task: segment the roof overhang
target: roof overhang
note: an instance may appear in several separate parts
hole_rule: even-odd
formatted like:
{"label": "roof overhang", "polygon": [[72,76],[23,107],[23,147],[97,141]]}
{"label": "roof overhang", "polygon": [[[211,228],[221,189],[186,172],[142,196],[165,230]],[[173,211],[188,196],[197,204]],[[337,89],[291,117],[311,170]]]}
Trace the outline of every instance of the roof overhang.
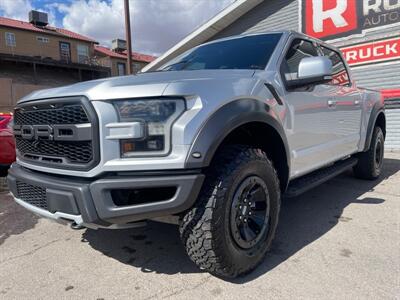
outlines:
{"label": "roof overhang", "polygon": [[246,13],[262,2],[264,0],[236,0],[236,1],[190,34],[155,60],[146,66],[141,71],[143,72],[155,70],[171,59],[196,46],[207,41],[216,34],[230,25],[239,18]]}

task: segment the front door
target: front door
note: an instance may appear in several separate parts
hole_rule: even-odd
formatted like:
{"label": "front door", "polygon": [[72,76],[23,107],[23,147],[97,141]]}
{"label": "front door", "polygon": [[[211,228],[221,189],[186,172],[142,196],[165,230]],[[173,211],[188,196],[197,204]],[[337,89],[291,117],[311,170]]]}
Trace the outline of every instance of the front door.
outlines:
{"label": "front door", "polygon": [[[292,164],[291,173],[292,178],[297,177],[314,170],[335,160],[340,152],[335,146],[339,138],[337,130],[338,123],[337,116],[335,113],[336,107],[331,103],[332,97],[336,92],[336,86],[325,84],[320,84],[293,89],[286,89],[285,95],[288,111],[288,117],[285,127],[289,145],[291,150],[291,160]],[[294,39],[291,44],[282,62],[281,71],[284,82],[285,81],[298,78],[298,69],[301,59],[307,57],[319,56],[319,51],[316,44],[310,41],[301,39]]]}

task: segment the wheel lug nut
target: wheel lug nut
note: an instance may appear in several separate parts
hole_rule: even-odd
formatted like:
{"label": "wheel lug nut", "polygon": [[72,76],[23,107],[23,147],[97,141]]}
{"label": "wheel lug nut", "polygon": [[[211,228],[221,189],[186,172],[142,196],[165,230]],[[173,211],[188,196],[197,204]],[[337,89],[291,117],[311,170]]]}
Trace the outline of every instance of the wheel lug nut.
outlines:
{"label": "wheel lug nut", "polygon": [[250,203],[249,201],[249,205],[252,205],[251,201]]}
{"label": "wheel lug nut", "polygon": [[249,215],[252,215],[252,212],[250,210]]}
{"label": "wheel lug nut", "polygon": [[246,217],[244,220],[245,224],[247,221]]}
{"label": "wheel lug nut", "polygon": [[242,220],[242,216],[239,216],[239,219]]}

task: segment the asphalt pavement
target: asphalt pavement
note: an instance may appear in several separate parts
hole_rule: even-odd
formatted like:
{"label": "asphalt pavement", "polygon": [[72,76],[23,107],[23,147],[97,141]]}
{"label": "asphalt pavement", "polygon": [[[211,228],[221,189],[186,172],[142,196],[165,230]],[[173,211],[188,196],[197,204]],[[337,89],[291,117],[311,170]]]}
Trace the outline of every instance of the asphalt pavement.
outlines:
{"label": "asphalt pavement", "polygon": [[230,281],[220,279],[201,271],[188,259],[180,242],[176,225],[152,222],[147,227],[127,230],[72,230],[68,227],[36,216],[14,203],[7,191],[0,191],[0,299],[211,299],[400,299],[400,153],[386,153],[384,175],[378,181],[364,181],[353,178],[350,171],[296,198],[284,199],[277,235],[271,250],[262,265],[248,276]]}

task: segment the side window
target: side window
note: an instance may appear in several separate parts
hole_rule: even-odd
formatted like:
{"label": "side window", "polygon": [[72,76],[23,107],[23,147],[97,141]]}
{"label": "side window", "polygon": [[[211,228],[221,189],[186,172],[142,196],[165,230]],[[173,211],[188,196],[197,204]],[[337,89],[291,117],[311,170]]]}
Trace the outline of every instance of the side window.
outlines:
{"label": "side window", "polygon": [[323,55],[329,58],[332,62],[332,70],[333,68],[332,81],[328,84],[344,86],[349,86],[350,84],[349,76],[344,63],[340,55],[336,52],[330,49],[321,46],[321,48]]}
{"label": "side window", "polygon": [[65,62],[69,62],[71,61],[71,57],[70,44],[66,42],[59,42],[60,54],[60,60]]}
{"label": "side window", "polygon": [[16,41],[15,34],[10,32],[6,32],[5,35],[6,45],[12,47],[16,47]]}
{"label": "side window", "polygon": [[43,43],[49,43],[49,38],[41,36],[37,36],[36,38],[38,42]]}
{"label": "side window", "polygon": [[311,42],[299,39],[295,39],[292,43],[286,55],[282,65],[282,71],[284,76],[286,80],[293,80],[298,79],[298,70],[301,59],[306,57],[310,57],[319,56],[317,49]]}
{"label": "side window", "polygon": [[78,62],[81,63],[88,63],[89,55],[89,49],[87,45],[78,44],[77,46]]}

